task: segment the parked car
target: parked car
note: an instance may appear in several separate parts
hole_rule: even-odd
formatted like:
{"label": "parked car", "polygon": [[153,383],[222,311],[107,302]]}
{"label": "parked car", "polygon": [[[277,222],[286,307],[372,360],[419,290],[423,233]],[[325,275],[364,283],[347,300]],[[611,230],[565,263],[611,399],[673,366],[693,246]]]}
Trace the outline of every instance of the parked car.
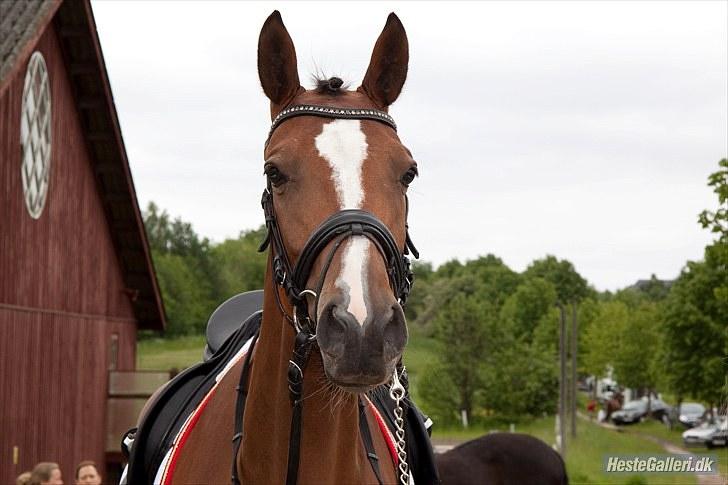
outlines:
{"label": "parked car", "polygon": [[[647,416],[647,399],[628,401],[621,409],[612,413],[611,418],[615,425],[629,424],[641,421]],[[660,399],[654,398],[651,402],[652,417],[661,421],[666,420],[671,408]]]}
{"label": "parked car", "polygon": [[684,426],[688,428],[692,428],[700,423],[707,409],[703,405],[699,403],[688,402],[682,404],[679,409],[678,421]]}
{"label": "parked car", "polygon": [[718,430],[709,437],[706,441],[706,446],[709,448],[719,447],[724,446],[728,446],[728,418],[724,418]]}
{"label": "parked car", "polygon": [[726,427],[727,419],[720,421],[707,421],[682,433],[683,442],[686,446],[699,445],[705,445],[709,447],[725,445],[726,437]]}

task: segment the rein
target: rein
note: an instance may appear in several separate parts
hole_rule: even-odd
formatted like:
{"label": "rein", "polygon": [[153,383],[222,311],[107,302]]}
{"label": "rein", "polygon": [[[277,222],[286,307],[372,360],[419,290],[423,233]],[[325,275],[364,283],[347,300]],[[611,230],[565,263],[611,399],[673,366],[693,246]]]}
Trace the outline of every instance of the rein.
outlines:
{"label": "rein", "polygon": [[[389,228],[372,213],[356,209],[348,209],[336,212],[319,225],[309,237],[296,263],[292,266],[276,216],[272,187],[269,179],[260,201],[264,211],[267,234],[259,249],[260,253],[270,247],[272,256],[272,276],[276,301],[280,311],[296,332],[295,343],[288,369],[288,388],[293,410],[290,433],[286,485],[297,485],[303,412],[303,374],[316,340],[316,323],[311,320],[316,318],[319,297],[326,275],[336,253],[346,239],[356,236],[367,236],[385,260],[390,285],[400,304],[404,306],[412,286],[413,276],[408,255],[419,258],[419,254],[410,237],[407,223],[405,221],[406,239],[405,246],[401,251]],[[304,115],[340,119],[374,120],[385,124],[396,130],[396,124],[388,113],[373,109],[341,108],[312,105],[293,105],[280,112],[274,119],[266,143],[266,147],[275,129],[288,119]],[[410,479],[406,458],[401,401],[406,392],[399,379],[405,372],[400,361],[394,373],[390,394],[396,404],[397,448],[400,482],[406,485]],[[246,357],[237,389],[236,416],[233,444],[232,484],[240,485],[237,467],[237,458],[242,440],[243,415],[247,393],[246,385],[251,360]],[[305,288],[315,262],[329,244],[332,244],[314,289]],[[282,288],[293,309],[291,316],[283,306],[278,288]],[[314,298],[313,313],[308,311],[307,295]],[[410,206],[405,195],[407,213]],[[379,478],[378,468],[374,468],[375,474]],[[252,344],[248,355],[252,355]]]}

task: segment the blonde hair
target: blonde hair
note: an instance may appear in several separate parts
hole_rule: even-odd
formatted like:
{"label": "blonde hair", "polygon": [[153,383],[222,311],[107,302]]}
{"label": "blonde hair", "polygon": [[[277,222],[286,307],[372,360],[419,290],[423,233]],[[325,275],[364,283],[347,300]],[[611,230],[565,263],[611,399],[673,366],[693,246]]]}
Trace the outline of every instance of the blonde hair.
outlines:
{"label": "blonde hair", "polygon": [[58,464],[53,462],[40,462],[33,469],[29,480],[28,485],[39,485],[50,480],[52,472],[56,469],[60,469]]}
{"label": "blonde hair", "polygon": [[22,473],[15,479],[16,485],[28,485],[30,481],[31,475],[32,475],[30,471],[27,471]]}

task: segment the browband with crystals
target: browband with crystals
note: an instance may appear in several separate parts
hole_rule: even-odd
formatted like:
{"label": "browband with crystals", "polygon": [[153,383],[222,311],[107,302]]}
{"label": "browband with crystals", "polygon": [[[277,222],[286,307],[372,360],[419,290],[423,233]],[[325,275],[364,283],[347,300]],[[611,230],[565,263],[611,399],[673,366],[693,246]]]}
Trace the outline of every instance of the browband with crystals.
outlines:
{"label": "browband with crystals", "polygon": [[272,123],[266,142],[267,145],[275,129],[286,120],[298,116],[306,115],[340,119],[366,119],[378,121],[386,124],[391,127],[396,131],[397,127],[395,121],[388,113],[373,109],[351,108],[344,108],[302,104],[300,105],[294,105],[284,109],[276,116]]}

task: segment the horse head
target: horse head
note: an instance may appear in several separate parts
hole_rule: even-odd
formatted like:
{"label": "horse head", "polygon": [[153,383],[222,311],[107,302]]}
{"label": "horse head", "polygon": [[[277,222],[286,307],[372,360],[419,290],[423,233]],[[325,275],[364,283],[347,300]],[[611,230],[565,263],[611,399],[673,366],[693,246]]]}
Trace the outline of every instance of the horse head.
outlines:
{"label": "horse head", "polygon": [[[304,317],[313,327],[321,354],[325,373],[330,382],[348,392],[361,393],[387,382],[392,375],[405,347],[408,336],[402,302],[409,284],[400,273],[408,272],[407,251],[407,189],[417,174],[417,165],[408,149],[402,143],[385,111],[399,96],[406,78],[409,53],[405,30],[396,15],[390,14],[375,47],[361,86],[354,90],[347,89],[340,78],[320,79],[314,89],[307,90],[300,85],[295,47],[277,11],[269,16],[261,30],[258,48],[258,70],[263,89],[270,102],[273,125],[264,153],[264,169],[278,233],[273,245],[273,256],[284,257],[302,280],[287,291],[293,302],[290,312],[297,318],[296,300],[305,308]],[[336,217],[352,219],[346,234],[341,235]],[[341,116],[321,116],[314,110],[342,109]],[[302,116],[291,116],[296,109],[310,110]],[[281,274],[282,281],[291,275]]]}

